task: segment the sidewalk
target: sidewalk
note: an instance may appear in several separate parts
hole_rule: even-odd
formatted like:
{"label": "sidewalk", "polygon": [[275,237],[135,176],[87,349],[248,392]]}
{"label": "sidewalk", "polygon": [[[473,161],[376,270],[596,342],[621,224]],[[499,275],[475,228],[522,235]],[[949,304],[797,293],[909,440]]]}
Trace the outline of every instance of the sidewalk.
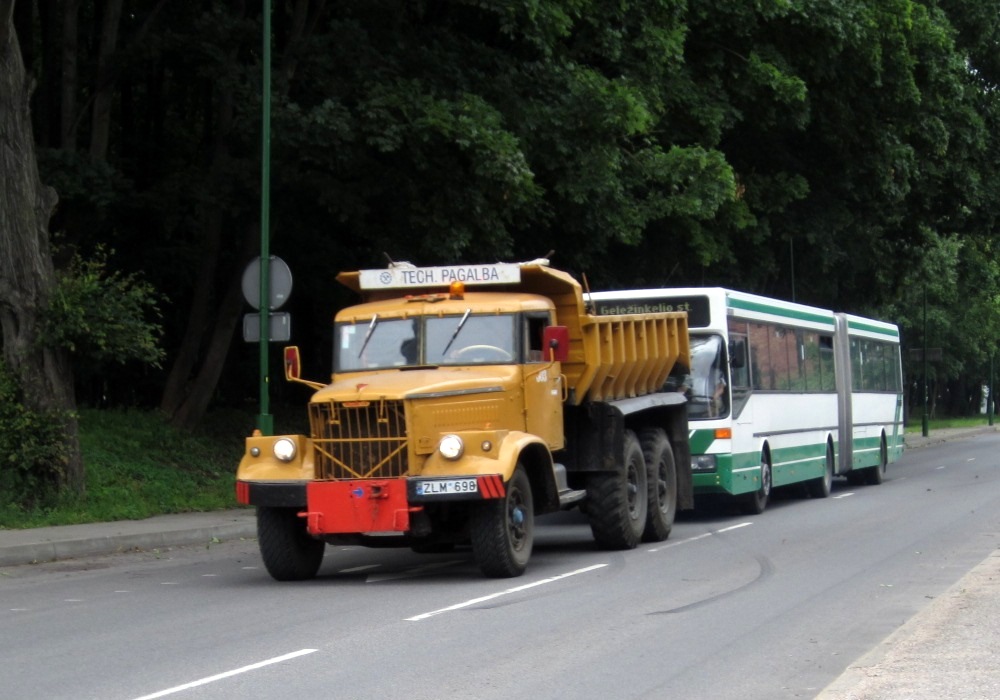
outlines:
{"label": "sidewalk", "polygon": [[[949,589],[863,657],[853,662],[842,675],[817,695],[816,700],[963,700],[1000,698],[1000,553],[998,549]],[[254,509],[248,508],[215,512],[157,516],[144,520],[52,527],[29,530],[0,530],[0,567],[30,564],[71,558],[256,537]],[[906,435],[907,449],[916,449],[990,432],[996,432],[1000,426],[933,430],[929,436]]]}

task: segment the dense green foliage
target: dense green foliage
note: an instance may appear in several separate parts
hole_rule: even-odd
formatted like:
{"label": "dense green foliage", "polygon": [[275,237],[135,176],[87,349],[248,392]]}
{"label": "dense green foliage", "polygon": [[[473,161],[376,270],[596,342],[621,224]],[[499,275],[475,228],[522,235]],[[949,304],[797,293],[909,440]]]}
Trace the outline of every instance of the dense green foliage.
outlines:
{"label": "dense green foliage", "polygon": [[80,369],[95,373],[112,364],[121,364],[133,360],[157,367],[165,354],[158,343],[161,330],[151,319],[159,316],[155,289],[134,275],[107,271],[107,258],[99,248],[98,258],[85,261],[76,255],[64,271],[59,273],[57,286],[46,310],[42,342],[65,347],[75,355]]}
{"label": "dense green foliage", "polygon": [[[308,373],[320,377],[329,370],[329,318],[349,298],[331,279],[337,270],[381,266],[387,255],[421,264],[526,259],[554,250],[553,264],[587,276],[591,288],[718,284],[899,321],[907,347],[944,347],[945,362],[930,368],[950,411],[967,411],[996,346],[1000,284],[995,238],[999,208],[1000,4],[997,0],[624,0],[612,3],[589,0],[302,0],[274,3],[271,205],[272,251],[289,262],[295,275],[293,340],[303,346]],[[59,191],[62,202],[51,225],[68,247],[89,257],[102,246],[114,249],[110,281],[144,279],[152,286],[119,301],[150,312],[149,300],[162,298],[164,367],[155,371],[136,363],[107,366],[99,390],[81,376],[81,400],[156,405],[172,416],[189,387],[209,384],[214,402],[236,404],[256,397],[256,352],[242,344],[227,297],[257,246],[260,206],[260,4],[237,2],[170,3],[125,0],[119,23],[109,28],[107,0],[82,0],[72,18],[49,4],[19,0],[15,21],[27,63],[39,80],[33,108],[43,179]],[[198,374],[199,363],[219,362],[218,342],[231,345],[223,372]],[[147,326],[136,353],[148,360],[154,352]],[[275,385],[278,401],[301,402],[301,393]],[[97,335],[98,349],[116,356],[116,338]],[[76,81],[67,88],[66,51],[76,60]],[[66,328],[88,328],[74,310],[62,319]],[[910,390],[921,367],[908,367]]]}
{"label": "dense green foliage", "polygon": [[0,361],[0,456],[0,510],[7,504],[18,504],[31,508],[43,507],[52,495],[67,457],[59,428],[60,424],[53,415],[31,410],[25,406],[19,388],[4,363]]}

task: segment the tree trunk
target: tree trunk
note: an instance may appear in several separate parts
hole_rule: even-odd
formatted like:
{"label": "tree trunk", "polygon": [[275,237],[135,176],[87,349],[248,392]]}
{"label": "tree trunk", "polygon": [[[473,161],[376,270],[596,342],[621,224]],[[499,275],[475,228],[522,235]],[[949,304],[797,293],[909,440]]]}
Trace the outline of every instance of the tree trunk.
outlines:
{"label": "tree trunk", "polygon": [[[199,370],[182,402],[177,408],[170,422],[176,427],[188,430],[195,428],[202,419],[214,394],[225,363],[228,352],[231,346],[234,332],[241,318],[244,305],[241,285],[242,269],[232,279],[226,288],[226,292],[219,306],[212,329],[212,334]],[[257,240],[257,230],[251,227],[247,230],[241,253],[243,257],[247,257]]]}
{"label": "tree trunk", "polygon": [[48,221],[57,202],[56,191],[41,184],[38,172],[29,108],[32,85],[26,75],[12,18],[13,0],[0,0],[0,96],[0,133],[5,137],[0,153],[0,263],[0,326],[2,330],[3,358],[20,383],[26,406],[35,411],[54,412],[63,420],[69,459],[60,475],[61,485],[82,493],[84,486],[83,463],[80,455],[72,370],[67,352],[63,349],[43,347],[40,341],[42,315],[56,282],[49,244]]}
{"label": "tree trunk", "polygon": [[[208,330],[219,325],[212,322],[212,299],[216,294],[216,271],[222,246],[224,219],[221,207],[202,206],[200,210],[204,244],[201,252],[199,270],[189,311],[185,333],[166,381],[160,404],[160,408],[173,424],[188,422],[184,416],[174,421],[175,416],[196,388],[191,382]],[[211,128],[213,133],[209,183],[215,189],[222,181],[230,158],[229,143],[233,121],[233,94],[230,85],[221,85],[217,105],[211,120]],[[185,415],[190,415],[190,409],[184,409]],[[214,383],[209,392],[214,392]]]}
{"label": "tree trunk", "polygon": [[66,0],[63,6],[62,27],[62,71],[60,111],[61,137],[61,148],[71,151],[76,149],[77,131],[77,114],[78,58],[78,21],[80,0]]}
{"label": "tree trunk", "polygon": [[107,157],[111,119],[111,110],[114,94],[114,80],[111,65],[117,43],[123,0],[109,0],[105,5],[101,31],[92,115],[90,151],[91,158],[96,161],[105,161]]}

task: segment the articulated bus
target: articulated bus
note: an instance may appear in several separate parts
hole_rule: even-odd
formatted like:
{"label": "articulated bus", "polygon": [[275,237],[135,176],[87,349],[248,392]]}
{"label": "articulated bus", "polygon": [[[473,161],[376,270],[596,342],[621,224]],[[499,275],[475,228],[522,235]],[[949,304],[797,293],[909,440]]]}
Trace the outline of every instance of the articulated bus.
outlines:
{"label": "articulated bus", "polygon": [[687,394],[694,496],[733,496],[748,513],[763,513],[773,488],[801,484],[812,497],[827,498],[834,476],[845,476],[851,484],[882,484],[888,464],[898,459],[903,452],[902,379],[899,328],[889,323],[720,288],[679,288],[590,293],[589,298],[597,315],[686,310],[690,332],[691,368],[667,382]]}

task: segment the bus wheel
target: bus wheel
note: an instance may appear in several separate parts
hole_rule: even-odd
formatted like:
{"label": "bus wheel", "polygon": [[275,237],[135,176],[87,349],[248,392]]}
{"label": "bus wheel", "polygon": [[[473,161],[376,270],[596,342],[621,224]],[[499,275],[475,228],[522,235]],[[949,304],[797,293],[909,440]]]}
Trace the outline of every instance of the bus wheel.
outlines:
{"label": "bus wheel", "polygon": [[887,470],[888,459],[886,442],[883,436],[880,443],[880,456],[879,463],[875,466],[867,468],[863,470],[865,483],[869,485],[878,485],[883,483]]}
{"label": "bus wheel", "polygon": [[827,498],[831,493],[834,468],[834,455],[832,445],[827,443],[825,463],[823,476],[817,478],[807,482],[807,488],[809,495],[813,498]]}
{"label": "bus wheel", "polygon": [[506,494],[503,498],[486,500],[474,508],[470,524],[471,543],[474,557],[484,575],[496,578],[507,578],[519,576],[525,571],[532,552],[534,532],[534,517],[533,500],[530,481],[520,463],[506,486]]}
{"label": "bus wheel", "polygon": [[624,433],[624,448],[619,472],[595,474],[588,479],[586,512],[594,538],[600,546],[609,549],[631,549],[637,547],[646,526],[648,498],[647,471],[642,449],[634,432],[628,429]]}
{"label": "bus wheel", "polygon": [[265,567],[274,580],[283,581],[308,580],[315,576],[322,562],[325,546],[324,541],[313,538],[307,532],[305,519],[298,517],[298,508],[257,507],[257,530],[259,547]]}
{"label": "bus wheel", "polygon": [[761,454],[761,484],[757,491],[746,495],[743,504],[744,511],[750,514],[762,514],[766,508],[772,488],[772,473],[769,453],[765,450]]}
{"label": "bus wheel", "polygon": [[677,493],[677,478],[675,461],[671,446],[664,430],[659,428],[650,428],[640,432],[640,441],[647,470],[648,495],[647,500],[647,517],[642,539],[647,542],[662,541],[668,539],[676,515]]}

